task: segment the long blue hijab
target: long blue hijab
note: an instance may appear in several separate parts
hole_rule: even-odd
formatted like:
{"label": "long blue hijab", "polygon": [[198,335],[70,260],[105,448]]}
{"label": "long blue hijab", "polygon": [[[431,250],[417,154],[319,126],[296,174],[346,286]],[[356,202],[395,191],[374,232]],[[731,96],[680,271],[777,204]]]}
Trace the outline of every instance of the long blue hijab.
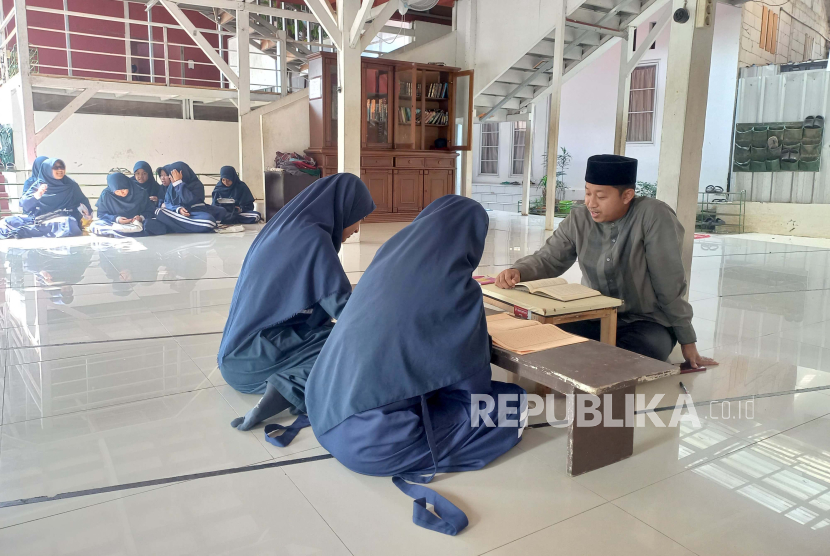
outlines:
{"label": "long blue hijab", "polygon": [[134,165],[133,172],[134,173],[140,169],[148,173],[148,180],[142,184],[138,182],[134,174],[131,180],[134,185],[134,187],[145,192],[147,197],[153,196],[158,198],[161,201],[163,201],[166,193],[165,188],[156,181],[154,173],[150,164],[145,161],[139,161]]}
{"label": "long blue hijab", "polygon": [[[96,204],[98,214],[106,214],[130,218],[139,215],[143,215],[153,210],[153,205],[143,189],[135,186],[135,180],[128,177],[121,173],[112,173],[107,176],[107,188],[103,190]],[[126,197],[119,197],[114,191],[127,189],[129,192]]]}
{"label": "long blue hijab", "polygon": [[40,199],[41,206],[40,213],[44,213],[62,209],[77,210],[80,204],[85,205],[91,214],[92,210],[89,201],[76,182],[67,175],[59,180],[55,178],[52,173],[53,166],[60,160],[56,158],[48,158],[41,165],[41,173],[39,179],[32,187],[30,193],[36,191],[42,182],[48,186],[47,190]]}
{"label": "long blue hijab", "polygon": [[293,199],[272,218],[255,239],[245,257],[235,289],[218,356],[220,366],[224,355],[258,332],[273,327],[335,293],[351,291],[351,286],[338,257],[344,229],[363,219],[376,208],[366,185],[357,176],[345,173],[323,178],[313,183]]}
{"label": "long blue hijab", "polygon": [[482,257],[489,224],[488,215],[479,203],[465,197],[449,195],[435,200],[409,225],[386,242],[379,250],[361,279],[322,350],[310,374],[306,391],[308,414],[315,434],[319,436],[355,414],[428,393],[456,383],[489,369],[490,351],[481,288],[471,275]]}
{"label": "long blue hijab", "polygon": [[175,187],[172,185],[166,188],[165,200],[165,204],[175,206],[181,206],[191,204],[183,199],[182,189],[186,189],[196,198],[198,203],[203,203],[205,198],[205,190],[204,186],[190,167],[184,162],[179,161],[168,165],[164,166],[165,171],[172,176],[172,170],[177,170],[182,173],[182,185]]}
{"label": "long blue hijab", "polygon": [[32,172],[30,177],[25,180],[22,193],[23,194],[27,193],[35,183],[39,180],[41,171],[41,164],[49,158],[45,156],[40,156],[35,159],[32,168]]}
{"label": "long blue hijab", "polygon": [[220,178],[227,179],[232,181],[232,186],[225,186],[221,179],[219,180],[212,193],[213,199],[224,198],[230,198],[234,200],[236,206],[241,206],[252,205],[255,200],[247,184],[239,179],[237,171],[231,166],[223,166],[220,170]]}

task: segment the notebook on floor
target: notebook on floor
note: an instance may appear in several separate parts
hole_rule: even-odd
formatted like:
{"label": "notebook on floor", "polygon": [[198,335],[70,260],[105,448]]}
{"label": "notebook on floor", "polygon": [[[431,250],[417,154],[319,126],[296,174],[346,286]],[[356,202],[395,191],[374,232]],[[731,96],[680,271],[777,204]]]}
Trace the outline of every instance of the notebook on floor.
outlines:
{"label": "notebook on floor", "polygon": [[494,345],[522,355],[572,344],[588,341],[587,339],[568,333],[553,325],[541,323],[537,321],[513,318],[505,312],[486,317],[489,334],[492,338]]}
{"label": "notebook on floor", "polygon": [[523,282],[519,282],[515,287],[516,290],[523,291],[536,295],[547,297],[564,302],[587,298],[601,295],[602,294],[598,291],[580,284],[574,284],[568,283],[564,278],[559,277]]}

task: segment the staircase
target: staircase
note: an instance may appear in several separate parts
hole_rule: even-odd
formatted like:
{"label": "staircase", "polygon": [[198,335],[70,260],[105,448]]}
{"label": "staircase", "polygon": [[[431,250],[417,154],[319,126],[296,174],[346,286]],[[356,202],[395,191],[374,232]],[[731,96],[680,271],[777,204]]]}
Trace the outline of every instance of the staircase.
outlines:
{"label": "staircase", "polygon": [[[564,55],[564,77],[566,81],[601,55],[622,38],[626,38],[628,26],[640,25],[666,4],[668,0],[586,0],[582,2],[569,2],[569,10],[566,16]],[[552,25],[547,35],[517,59],[492,82],[488,84],[479,92],[474,101],[475,111],[480,121],[504,121],[509,115],[524,111],[531,103],[542,99],[549,94],[552,72],[554,49],[554,29]]]}

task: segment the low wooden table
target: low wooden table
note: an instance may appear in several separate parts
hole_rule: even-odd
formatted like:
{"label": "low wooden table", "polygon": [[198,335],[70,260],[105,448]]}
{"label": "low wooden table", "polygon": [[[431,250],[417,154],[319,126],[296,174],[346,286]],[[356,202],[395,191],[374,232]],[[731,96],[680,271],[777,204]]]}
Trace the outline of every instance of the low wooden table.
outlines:
{"label": "low wooden table", "polygon": [[[679,374],[679,367],[609,345],[589,340],[583,342],[525,355],[521,355],[493,346],[491,353],[491,362],[497,366],[563,394],[592,394],[600,397],[600,404],[596,409],[604,415],[604,394],[610,394],[611,412],[613,420],[626,419],[625,394],[635,394],[637,384],[673,375]],[[600,425],[591,427],[578,427],[575,419],[569,417],[567,470],[570,475],[576,476],[611,464],[632,456],[634,427],[607,427],[604,419]]]}
{"label": "low wooden table", "polygon": [[561,324],[578,321],[600,319],[601,329],[600,342],[616,346],[617,308],[623,303],[619,299],[603,296],[599,296],[568,302],[563,302],[516,290],[506,290],[498,288],[493,284],[482,286],[485,303],[507,311],[523,318],[531,318],[546,324]]}

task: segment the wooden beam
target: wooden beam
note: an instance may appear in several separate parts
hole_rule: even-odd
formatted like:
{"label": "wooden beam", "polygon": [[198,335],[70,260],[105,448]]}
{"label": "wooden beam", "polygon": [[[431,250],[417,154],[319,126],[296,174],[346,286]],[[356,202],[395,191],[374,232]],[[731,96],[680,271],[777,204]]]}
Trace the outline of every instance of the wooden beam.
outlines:
{"label": "wooden beam", "polygon": [[[238,78],[236,74],[225,61],[221,58],[213,47],[202,34],[182,11],[174,1],[170,0],[158,0],[164,6],[176,21],[192,38],[199,47],[234,86],[238,87]],[[243,43],[238,42],[238,48],[241,52],[241,44],[247,45],[247,41]]]}
{"label": "wooden beam", "polygon": [[36,157],[37,144],[34,119],[31,66],[29,51],[28,28],[26,6],[27,0],[16,0],[14,8],[17,37],[18,64],[21,87],[20,109],[23,115],[24,145],[26,156],[25,164],[30,167]]}
{"label": "wooden beam", "polygon": [[398,2],[395,0],[389,0],[383,7],[377,17],[373,19],[371,23],[367,27],[365,32],[360,40],[360,48],[361,52],[367,48],[384,26],[398,9]]}
{"label": "wooden beam", "polygon": [[39,131],[36,134],[35,138],[38,145],[40,144],[71,116],[99,91],[99,87],[91,86],[83,90],[68,104],[49,122]]}
{"label": "wooden beam", "polygon": [[351,27],[349,38],[349,45],[351,48],[355,48],[360,40],[363,27],[367,20],[372,10],[371,10],[374,0],[363,0],[362,4],[354,21]]}
{"label": "wooden beam", "polygon": [[317,19],[317,22],[321,25],[332,41],[337,49],[341,50],[344,44],[343,37],[344,36],[337,24],[329,8],[327,1],[319,0],[305,0],[306,4]]}

